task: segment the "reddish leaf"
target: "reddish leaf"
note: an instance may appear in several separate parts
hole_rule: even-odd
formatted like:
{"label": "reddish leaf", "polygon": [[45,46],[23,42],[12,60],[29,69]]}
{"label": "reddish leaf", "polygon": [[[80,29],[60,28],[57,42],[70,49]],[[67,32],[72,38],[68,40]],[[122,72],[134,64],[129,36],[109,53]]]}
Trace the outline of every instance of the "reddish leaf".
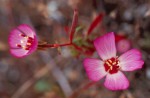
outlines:
{"label": "reddish leaf", "polygon": [[94,29],[102,20],[104,15],[103,13],[100,13],[96,18],[91,24],[88,30],[87,35],[89,35]]}
{"label": "reddish leaf", "polygon": [[74,34],[75,33],[75,29],[77,25],[78,17],[78,13],[76,9],[75,8],[74,13],[72,24],[70,31],[70,43],[72,43]]}

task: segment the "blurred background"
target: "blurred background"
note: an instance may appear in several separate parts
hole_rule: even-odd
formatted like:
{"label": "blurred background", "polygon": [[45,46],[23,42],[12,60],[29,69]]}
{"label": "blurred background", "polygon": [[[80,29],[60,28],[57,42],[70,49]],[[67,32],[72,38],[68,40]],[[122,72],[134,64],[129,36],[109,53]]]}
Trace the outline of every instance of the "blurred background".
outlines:
{"label": "blurred background", "polygon": [[[86,33],[92,21],[101,13],[105,14],[103,18],[98,25],[90,35],[89,38],[91,41],[95,38],[106,33],[111,31],[115,32],[116,36],[116,44],[119,55],[132,48],[137,48],[141,50],[145,63],[143,69],[137,71],[126,73],[126,75],[130,82],[130,86],[127,90],[114,92],[107,90],[103,85],[103,80],[99,82],[95,85],[87,89],[79,94],[77,98],[150,98],[150,0],[0,0],[0,68],[0,98],[66,98],[72,94],[78,88],[83,86],[90,81],[87,77],[84,69],[82,63],[83,58],[88,57],[98,57],[97,53],[90,42],[84,39],[86,37]],[[71,27],[73,12],[76,7],[79,13],[78,18],[78,26],[73,40],[76,45],[83,49],[82,53],[78,48],[67,46],[66,47],[52,48],[42,51],[38,50],[32,54],[24,58],[16,58],[12,56],[9,52],[8,40],[8,36],[11,30],[15,27],[21,24],[27,24],[31,26],[35,29],[38,36],[39,41],[45,41],[51,44],[58,43],[65,43],[69,41],[69,37],[67,29]]]}

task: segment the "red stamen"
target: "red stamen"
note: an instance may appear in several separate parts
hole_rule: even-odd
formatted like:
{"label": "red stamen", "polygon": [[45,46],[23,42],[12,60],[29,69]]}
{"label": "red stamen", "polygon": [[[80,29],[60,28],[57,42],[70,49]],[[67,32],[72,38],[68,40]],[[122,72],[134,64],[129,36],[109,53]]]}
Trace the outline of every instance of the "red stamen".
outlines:
{"label": "red stamen", "polygon": [[118,59],[113,57],[113,58],[106,60],[104,64],[105,70],[106,71],[110,73],[111,74],[117,73],[119,69],[118,62],[119,64],[119,60]]}
{"label": "red stamen", "polygon": [[31,48],[27,47],[26,46],[25,50],[29,50]]}
{"label": "red stamen", "polygon": [[23,47],[19,44],[15,45],[20,48]]}
{"label": "red stamen", "polygon": [[27,40],[27,43],[32,43],[34,41],[32,40]]}
{"label": "red stamen", "polygon": [[[27,38],[27,42],[25,46],[19,45],[21,44],[16,44],[17,47],[27,50],[29,50],[32,44],[33,40],[33,38],[31,37],[29,37],[22,33],[22,34],[19,35],[26,38]],[[23,43],[22,40],[21,43]]]}
{"label": "red stamen", "polygon": [[18,35],[21,35],[19,36],[26,37],[26,35],[22,33]]}
{"label": "red stamen", "polygon": [[32,37],[28,37],[28,40],[33,40],[33,38]]}

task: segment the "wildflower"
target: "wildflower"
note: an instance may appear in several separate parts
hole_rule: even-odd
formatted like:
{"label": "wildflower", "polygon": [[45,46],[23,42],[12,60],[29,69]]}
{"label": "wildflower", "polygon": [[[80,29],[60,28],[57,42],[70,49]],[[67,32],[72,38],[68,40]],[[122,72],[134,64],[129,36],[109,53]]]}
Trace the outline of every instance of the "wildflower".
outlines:
{"label": "wildflower", "polygon": [[119,41],[118,42],[116,46],[119,53],[123,53],[130,49],[131,45],[130,41],[127,39],[123,39]]}
{"label": "wildflower", "polygon": [[131,43],[129,39],[127,39],[125,35],[115,35],[116,48],[117,48],[118,53],[123,53],[127,51],[131,48]]}
{"label": "wildflower", "polygon": [[23,57],[28,55],[35,51],[37,48],[38,43],[35,31],[29,26],[25,24],[23,24],[21,25],[16,28],[12,30],[9,36],[9,42],[10,50],[11,54],[15,56],[16,57]]}
{"label": "wildflower", "polygon": [[123,71],[133,71],[142,68],[144,61],[142,60],[141,53],[140,51],[136,49],[132,49],[123,54],[119,57],[116,54],[115,40],[114,33],[112,32],[98,38],[94,41],[94,45],[98,53],[102,60],[95,59],[91,58],[86,58],[83,63],[86,71],[89,78],[90,79],[94,81],[98,81],[104,77],[106,76],[105,82],[104,83],[105,87],[111,90],[120,90],[127,89],[129,85],[129,81],[128,80],[122,72]]}

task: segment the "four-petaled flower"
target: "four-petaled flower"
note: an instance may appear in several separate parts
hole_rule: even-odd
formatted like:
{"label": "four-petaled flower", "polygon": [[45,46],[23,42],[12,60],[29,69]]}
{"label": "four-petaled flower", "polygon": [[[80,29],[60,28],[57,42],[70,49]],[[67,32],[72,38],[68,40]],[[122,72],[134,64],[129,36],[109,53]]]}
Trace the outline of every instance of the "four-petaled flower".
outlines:
{"label": "four-petaled flower", "polygon": [[112,32],[98,38],[94,41],[94,45],[98,53],[102,60],[94,59],[90,58],[86,58],[83,63],[84,63],[84,67],[86,71],[89,78],[90,79],[94,81],[98,81],[104,77],[106,76],[105,82],[104,83],[105,87],[111,90],[120,90],[127,89],[129,85],[128,79],[125,76],[121,71],[131,71],[142,68],[144,61],[142,60],[142,56],[140,51],[136,49],[132,49],[126,52],[119,57],[117,56],[116,55],[115,39],[114,34],[113,32]]}
{"label": "four-petaled flower", "polygon": [[11,54],[15,56],[16,57],[23,57],[28,55],[35,51],[37,48],[38,43],[36,34],[34,30],[29,26],[25,24],[23,24],[21,25],[16,28],[12,30],[9,36],[9,40],[10,50]]}

